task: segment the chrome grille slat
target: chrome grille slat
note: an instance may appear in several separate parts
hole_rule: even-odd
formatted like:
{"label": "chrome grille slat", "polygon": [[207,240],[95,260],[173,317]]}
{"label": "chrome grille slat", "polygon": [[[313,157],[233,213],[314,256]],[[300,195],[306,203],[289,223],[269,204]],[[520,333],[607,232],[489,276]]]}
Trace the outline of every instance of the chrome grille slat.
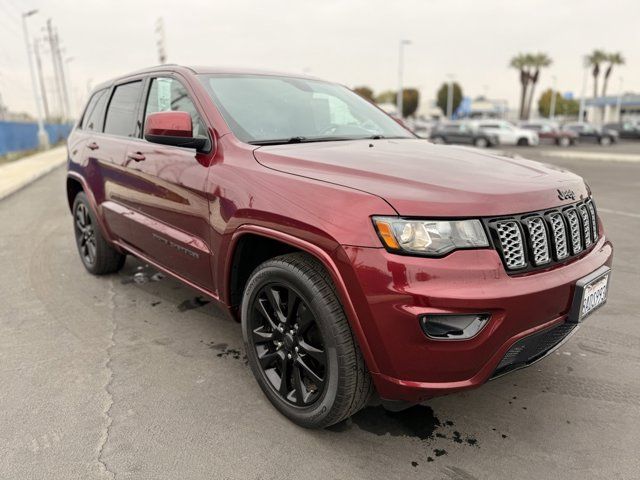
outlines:
{"label": "chrome grille slat", "polygon": [[571,208],[566,211],[567,220],[568,219],[570,235],[571,240],[572,252],[575,255],[582,251],[581,235],[580,230],[581,229],[579,220],[577,212],[575,208]]}
{"label": "chrome grille slat", "polygon": [[591,221],[587,209],[586,205],[582,204],[578,208],[581,217],[584,236],[584,245],[585,249],[589,247],[592,243],[591,230]]}
{"label": "chrome grille slat", "polygon": [[566,261],[592,248],[598,240],[597,223],[597,214],[594,203],[590,198],[573,204],[548,210],[519,214],[507,217],[484,219],[486,227],[491,231],[494,244],[497,247],[507,271],[514,274],[544,267]]}
{"label": "chrome grille slat", "polygon": [[592,233],[594,243],[597,242],[598,238],[598,234],[597,219],[594,206],[592,201],[587,202],[587,207],[589,211],[590,221],[591,219]]}
{"label": "chrome grille slat", "polygon": [[548,263],[551,259],[549,253],[549,245],[544,220],[540,217],[534,217],[524,220],[527,227],[533,258],[534,265],[539,266]]}
{"label": "chrome grille slat", "polygon": [[502,248],[503,256],[508,269],[517,269],[524,268],[526,264],[522,234],[518,222],[514,221],[497,222],[497,230]]}
{"label": "chrome grille slat", "polygon": [[553,243],[555,247],[556,257],[559,260],[566,258],[569,254],[567,241],[565,224],[560,213],[554,212],[549,215],[549,219],[552,231]]}

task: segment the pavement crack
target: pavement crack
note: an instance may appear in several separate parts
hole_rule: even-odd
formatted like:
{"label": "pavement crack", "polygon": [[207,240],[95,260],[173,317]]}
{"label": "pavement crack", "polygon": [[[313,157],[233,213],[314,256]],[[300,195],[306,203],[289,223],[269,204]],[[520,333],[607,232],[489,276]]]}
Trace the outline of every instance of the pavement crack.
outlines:
{"label": "pavement crack", "polygon": [[113,354],[113,350],[115,347],[115,336],[117,328],[116,315],[117,304],[116,299],[117,294],[115,290],[113,280],[109,280],[108,301],[108,307],[110,311],[111,329],[108,346],[106,350],[106,357],[104,367],[107,373],[107,380],[105,384],[104,389],[108,399],[103,412],[106,421],[101,433],[100,443],[98,447],[97,460],[100,470],[110,478],[115,480],[116,474],[108,465],[106,460],[103,457],[105,447],[109,439],[113,423],[113,419],[111,413],[114,403],[112,385],[115,377],[112,366]]}

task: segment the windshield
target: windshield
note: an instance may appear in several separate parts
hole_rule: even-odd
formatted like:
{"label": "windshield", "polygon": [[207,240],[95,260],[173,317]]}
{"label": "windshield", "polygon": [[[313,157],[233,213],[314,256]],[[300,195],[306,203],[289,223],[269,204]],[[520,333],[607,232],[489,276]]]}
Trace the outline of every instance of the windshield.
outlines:
{"label": "windshield", "polygon": [[247,143],[266,144],[374,138],[415,138],[412,134],[360,96],[342,86],[321,81],[287,77],[259,75],[201,75],[200,79],[236,137]]}

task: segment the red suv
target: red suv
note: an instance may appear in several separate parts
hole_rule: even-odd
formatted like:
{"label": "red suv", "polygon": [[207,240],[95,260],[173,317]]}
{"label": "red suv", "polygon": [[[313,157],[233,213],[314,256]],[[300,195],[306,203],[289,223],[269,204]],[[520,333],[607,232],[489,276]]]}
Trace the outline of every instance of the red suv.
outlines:
{"label": "red suv", "polygon": [[342,86],[307,77],[269,73],[166,65],[122,77],[97,87],[69,140],[67,191],[80,256],[88,272],[99,275],[119,271],[129,253],[157,267],[224,305],[240,321],[249,364],[266,397],[287,417],[304,427],[324,427],[343,420],[367,404],[375,393],[388,408],[400,408],[440,395],[470,388],[542,358],[577,329],[583,319],[606,301],[612,253],[587,184],[573,173],[535,162],[429,143],[415,136],[369,102]]}

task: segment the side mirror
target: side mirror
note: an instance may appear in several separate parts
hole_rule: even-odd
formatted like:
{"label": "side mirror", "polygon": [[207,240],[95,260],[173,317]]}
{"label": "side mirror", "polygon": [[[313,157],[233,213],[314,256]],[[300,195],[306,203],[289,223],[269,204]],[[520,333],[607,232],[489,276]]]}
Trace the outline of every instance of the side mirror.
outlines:
{"label": "side mirror", "polygon": [[191,116],[189,113],[181,111],[166,111],[164,112],[159,112],[148,115],[145,122],[144,137],[149,142],[180,147],[193,148],[199,151],[203,151],[209,143],[208,138],[193,137],[193,129]]}

